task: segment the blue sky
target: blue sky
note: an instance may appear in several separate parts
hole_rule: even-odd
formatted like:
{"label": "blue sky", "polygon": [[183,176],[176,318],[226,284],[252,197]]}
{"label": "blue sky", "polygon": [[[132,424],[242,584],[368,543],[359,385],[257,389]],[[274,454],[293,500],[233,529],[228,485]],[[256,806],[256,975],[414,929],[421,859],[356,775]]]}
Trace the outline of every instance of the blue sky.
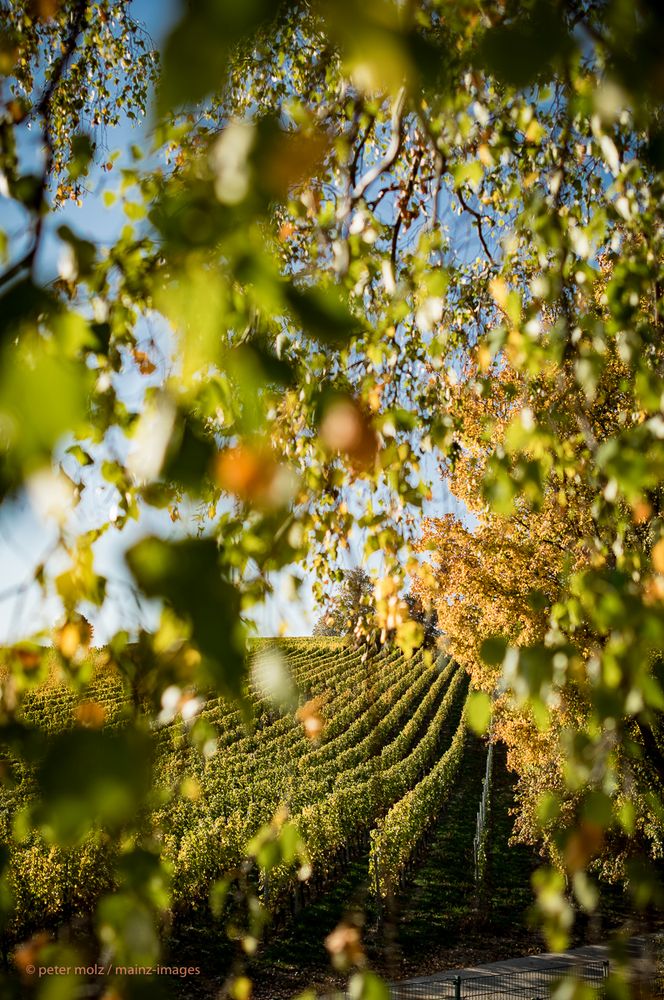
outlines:
{"label": "blue sky", "polygon": [[[19,589],[52,546],[56,531],[23,493],[12,502],[3,506],[0,518],[0,599],[0,645],[51,624],[60,611],[59,601],[55,600],[44,602],[40,588]],[[97,548],[96,564],[99,571],[109,575],[111,600],[108,610],[99,617],[98,632],[103,637],[114,632],[124,619],[136,619],[135,603],[124,582],[128,579],[122,556],[124,549],[148,530],[163,530],[167,528],[163,514],[155,512],[124,532],[112,531]],[[111,211],[103,204],[103,191],[118,184],[117,172],[107,173],[97,170],[90,173],[89,192],[80,208],[70,202],[50,222],[51,234],[60,224],[68,224],[79,236],[91,238],[98,243],[110,242],[116,237],[125,221],[120,211]],[[178,12],[178,5],[172,0],[135,0],[133,7],[134,16],[141,21],[158,46]],[[147,146],[146,132],[149,122],[136,125],[127,122],[108,131],[106,139],[109,150],[126,151],[132,143]],[[17,257],[21,252],[25,223],[21,210],[5,198],[0,198],[0,226],[12,236],[12,248]],[[58,273],[58,242],[54,236],[47,236],[39,262],[41,278],[48,281]],[[23,153],[27,161],[38,154],[36,141],[25,132]],[[62,561],[51,559],[46,565],[55,571]],[[85,512],[89,518],[95,516],[89,502]],[[100,509],[104,503],[104,496],[97,495],[96,500]]]}
{"label": "blue sky", "polygon": [[[48,523],[34,499],[22,494],[0,512],[0,645],[52,626],[62,610],[56,597],[45,601],[39,587],[26,585],[38,564],[46,560],[47,569],[56,572],[66,567],[64,555],[47,556],[56,537],[56,528]],[[148,601],[137,607],[123,558],[124,551],[145,533],[156,532],[170,538],[182,532],[182,526],[174,526],[166,512],[148,508],[138,523],[131,522],[121,531],[112,529],[95,545],[96,570],[108,578],[108,597],[102,612],[90,610],[97,642],[103,642],[119,628],[155,623],[159,607]],[[90,174],[89,191],[81,207],[68,203],[50,223],[51,232],[65,222],[80,236],[92,238],[97,243],[112,242],[125,221],[120,207],[105,207],[102,193],[118,184],[118,171],[105,173],[98,169]],[[296,600],[284,587],[288,573],[275,577],[275,594],[255,615],[260,634],[273,636],[284,624],[289,634],[309,634],[318,614],[311,595],[311,579],[306,579]],[[141,20],[158,45],[177,13],[177,4],[170,0],[136,0],[133,13]],[[111,487],[96,480],[75,516],[77,524],[86,529],[106,517],[112,504]],[[150,123],[134,126],[128,123],[107,132],[108,151],[120,150],[123,157],[133,143],[147,148],[146,129]],[[434,486],[434,495],[424,513],[438,516],[449,511],[463,513],[437,475],[431,460],[427,472]],[[13,251],[20,254],[23,222],[20,209],[0,198],[0,226],[13,234]],[[47,238],[39,263],[42,279],[49,280],[58,273],[58,240],[52,235]],[[146,379],[132,382],[132,376],[123,377],[122,395],[136,406],[145,387]],[[348,568],[361,562],[362,537],[352,537],[345,564]],[[369,563],[369,569],[381,570],[381,557],[378,552]],[[27,137],[26,156],[36,155],[32,151]],[[154,381],[159,381],[160,371],[155,372]]]}

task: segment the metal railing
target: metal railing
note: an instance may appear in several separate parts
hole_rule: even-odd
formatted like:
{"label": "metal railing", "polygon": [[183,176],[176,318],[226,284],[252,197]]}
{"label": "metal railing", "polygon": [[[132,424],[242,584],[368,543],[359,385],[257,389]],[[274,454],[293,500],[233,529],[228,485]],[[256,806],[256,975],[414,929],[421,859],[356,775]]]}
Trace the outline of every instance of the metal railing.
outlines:
{"label": "metal railing", "polygon": [[[480,975],[447,975],[443,978],[389,984],[390,1000],[491,1000],[495,998],[510,1000],[544,1000],[550,996],[555,985],[567,976],[573,975],[588,985],[594,987],[598,998],[604,998],[609,966],[608,961],[589,961],[584,963],[562,962],[539,965],[535,968],[491,971]],[[347,1000],[349,995],[345,993],[336,993],[328,996],[325,1000]]]}
{"label": "metal railing", "polygon": [[418,982],[407,982],[390,985],[391,1000],[488,1000],[492,998],[511,998],[515,1000],[543,1000],[550,995],[554,986],[567,975],[573,974],[587,984],[596,987],[598,997],[603,997],[609,962],[592,962],[577,966],[570,963],[558,963],[530,969],[508,970],[473,976],[453,976],[443,979]]}

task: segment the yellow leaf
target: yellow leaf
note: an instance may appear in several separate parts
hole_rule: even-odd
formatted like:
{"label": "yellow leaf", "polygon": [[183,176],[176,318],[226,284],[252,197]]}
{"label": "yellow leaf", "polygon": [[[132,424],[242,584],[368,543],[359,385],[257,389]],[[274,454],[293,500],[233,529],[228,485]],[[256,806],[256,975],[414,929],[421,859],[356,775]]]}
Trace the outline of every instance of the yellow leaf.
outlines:
{"label": "yellow leaf", "polygon": [[500,309],[505,309],[507,301],[508,292],[508,288],[505,282],[502,278],[497,277],[492,279],[489,286],[492,297]]}
{"label": "yellow leaf", "polygon": [[656,572],[664,574],[664,538],[658,541],[653,548],[652,553],[652,560],[653,566]]}

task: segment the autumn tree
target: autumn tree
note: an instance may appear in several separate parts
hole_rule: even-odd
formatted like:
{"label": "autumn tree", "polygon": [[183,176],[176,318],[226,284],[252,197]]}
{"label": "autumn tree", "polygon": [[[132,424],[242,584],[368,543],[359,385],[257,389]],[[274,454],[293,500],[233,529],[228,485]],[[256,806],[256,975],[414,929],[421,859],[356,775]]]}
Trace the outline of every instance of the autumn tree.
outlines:
{"label": "autumn tree", "polygon": [[[570,742],[591,725],[599,695],[591,682],[602,656],[611,645],[602,610],[607,580],[622,581],[623,598],[631,607],[638,592],[646,608],[657,607],[661,588],[657,529],[664,499],[661,483],[654,481],[619,501],[622,524],[620,546],[597,514],[601,500],[613,502],[611,480],[603,487],[601,499],[583,474],[591,463],[591,448],[610,450],[615,437],[643,424],[643,415],[625,390],[630,372],[618,345],[606,345],[602,370],[590,375],[580,391],[577,370],[563,358],[529,380],[520,372],[513,343],[491,360],[480,349],[461,375],[440,379],[441,403],[458,418],[456,447],[444,467],[453,491],[469,511],[466,520],[451,515],[425,521],[422,547],[431,558],[431,572],[420,576],[417,590],[435,605],[449,651],[471,674],[475,687],[494,697],[494,736],[508,745],[508,763],[519,775],[517,833],[529,842],[544,844],[559,867],[576,876],[588,861],[609,877],[627,878],[640,851],[655,859],[662,851],[661,814],[652,787],[662,788],[662,708],[658,693],[663,668],[657,646],[636,621],[631,641],[638,645],[640,682],[655,693],[652,704],[642,715],[628,708],[615,721],[621,737],[608,737],[606,752],[611,755],[611,793],[604,793],[623,826],[581,835],[569,831],[584,795],[569,779]],[[576,321],[591,328],[606,317],[606,306],[619,258],[606,255],[594,273],[589,294],[575,298]],[[596,612],[588,619],[582,615],[584,581],[601,580]],[[620,572],[624,549],[631,549],[634,566],[654,568],[654,572],[634,571],[631,586]],[[660,344],[653,344],[651,359],[656,368],[664,361]],[[608,687],[634,682],[603,674]],[[647,314],[653,307],[652,296],[644,296],[641,306]],[[588,892],[585,882],[579,881],[579,900]],[[502,300],[504,289],[498,284],[493,293]],[[550,797],[543,813],[542,790]]]}
{"label": "autumn tree", "polygon": [[374,584],[366,571],[360,566],[343,572],[343,579],[337,593],[314,627],[314,635],[347,636],[359,637],[371,631],[371,621],[375,614],[373,606]]}
{"label": "autumn tree", "polygon": [[407,607],[410,620],[418,624],[422,630],[422,643],[427,648],[435,647],[441,637],[441,633],[438,623],[438,617],[436,609],[430,601],[425,602],[419,594],[409,591],[404,595],[404,602]]}

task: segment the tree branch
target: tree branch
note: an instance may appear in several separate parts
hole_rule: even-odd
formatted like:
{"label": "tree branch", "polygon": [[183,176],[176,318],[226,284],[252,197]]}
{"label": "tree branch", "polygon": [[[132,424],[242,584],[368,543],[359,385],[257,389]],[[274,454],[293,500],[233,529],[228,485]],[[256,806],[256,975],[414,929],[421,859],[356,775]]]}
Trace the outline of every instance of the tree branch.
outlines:
{"label": "tree branch", "polygon": [[46,150],[46,156],[34,208],[36,219],[31,247],[23,257],[8,268],[0,277],[0,287],[9,282],[24,269],[33,267],[37,256],[43,231],[44,209],[54,158],[54,144],[52,136],[50,119],[54,96],[75,51],[79,35],[84,25],[90,0],[78,0],[72,11],[69,31],[62,44],[61,53],[54,65],[53,70],[36,107],[37,113],[43,119],[42,136]]}
{"label": "tree branch", "polygon": [[391,119],[391,139],[384,157],[364,174],[352,192],[352,201],[359,200],[374,181],[383,173],[390,168],[395,161],[401,148],[402,136],[402,122],[406,91],[403,86],[399,91],[393,107]]}
{"label": "tree branch", "polygon": [[664,786],[664,756],[656,740],[651,726],[637,717],[637,726],[642,739],[647,758],[653,767],[656,773],[660,783]]}
{"label": "tree branch", "polygon": [[462,189],[458,189],[457,194],[463,208],[474,217],[477,232],[485,253],[491,264],[495,263],[494,259],[489,249],[484,236],[482,226],[482,220],[486,217],[476,210],[466,202],[461,190]]}
{"label": "tree branch", "polygon": [[395,224],[391,246],[391,262],[394,269],[396,263],[396,256],[399,234],[405,211],[412,195],[416,178],[418,173],[423,153],[419,150],[414,159],[413,164],[406,189],[398,203],[398,217]]}

